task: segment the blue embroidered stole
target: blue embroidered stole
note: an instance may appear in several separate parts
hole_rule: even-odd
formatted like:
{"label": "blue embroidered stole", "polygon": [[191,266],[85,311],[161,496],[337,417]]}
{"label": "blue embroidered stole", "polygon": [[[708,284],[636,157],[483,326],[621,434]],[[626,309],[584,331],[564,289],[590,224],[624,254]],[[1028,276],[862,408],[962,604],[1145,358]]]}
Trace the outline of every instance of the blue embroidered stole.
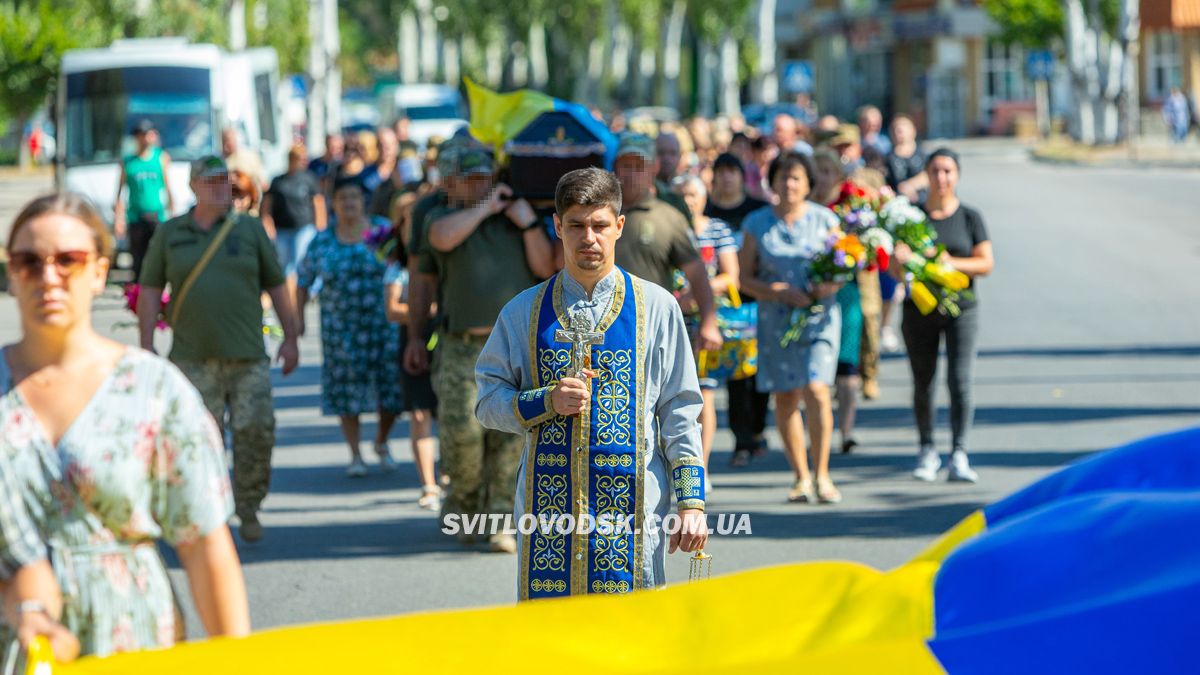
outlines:
{"label": "blue embroidered stole", "polygon": [[[525,471],[524,513],[538,517],[537,528],[523,527],[520,567],[520,596],[522,600],[588,593],[625,593],[642,587],[642,536],[645,441],[645,309],[641,281],[618,269],[621,276],[616,285],[611,306],[594,330],[604,334],[603,344],[592,346],[584,365],[594,372],[590,410],[569,418],[551,413],[531,430],[533,437]],[[566,327],[561,272],[540,287],[531,317],[530,356],[535,388],[550,387],[566,373],[571,363],[570,346],[554,341],[556,331]]]}

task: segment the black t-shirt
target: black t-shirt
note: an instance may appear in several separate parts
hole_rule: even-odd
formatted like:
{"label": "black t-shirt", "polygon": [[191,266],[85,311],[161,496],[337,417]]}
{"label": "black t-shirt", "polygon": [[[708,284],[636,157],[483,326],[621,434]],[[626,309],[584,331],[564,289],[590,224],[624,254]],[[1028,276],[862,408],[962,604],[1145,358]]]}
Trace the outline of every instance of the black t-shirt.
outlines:
{"label": "black t-shirt", "polygon": [[[975,246],[990,239],[982,216],[977,210],[960,204],[959,208],[947,218],[939,220],[930,218],[929,223],[937,234],[937,243],[943,246],[951,256],[963,258],[971,257]],[[978,303],[978,295],[972,279],[969,288],[974,295],[974,299],[961,298],[958,304],[962,308],[971,307]]]}
{"label": "black t-shirt", "polygon": [[742,222],[748,214],[767,205],[765,201],[750,196],[746,196],[741,203],[734,207],[730,208],[719,207],[710,199],[705,208],[704,215],[710,218],[715,218],[725,221],[734,232],[740,231]]}
{"label": "black t-shirt", "polygon": [[313,197],[321,193],[317,181],[308,171],[299,171],[293,174],[286,174],[279,176],[273,180],[267,192],[272,197],[271,215],[278,230],[291,230],[315,223]]}
{"label": "black t-shirt", "polygon": [[886,157],[887,179],[888,185],[894,190],[898,189],[899,184],[914,177],[924,170],[926,159],[925,153],[918,147],[910,157],[901,157],[893,151],[888,153]]}

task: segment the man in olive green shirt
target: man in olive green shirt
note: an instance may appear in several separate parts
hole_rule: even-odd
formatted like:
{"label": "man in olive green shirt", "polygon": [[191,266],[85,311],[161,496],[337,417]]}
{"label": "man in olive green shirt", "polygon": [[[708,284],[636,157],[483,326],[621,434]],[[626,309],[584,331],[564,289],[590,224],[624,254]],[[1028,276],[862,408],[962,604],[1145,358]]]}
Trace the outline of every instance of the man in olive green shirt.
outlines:
{"label": "man in olive green shirt", "polygon": [[[207,408],[224,430],[227,410],[233,434],[235,504],[243,540],[256,542],[264,534],[256,514],[268,491],[275,424],[269,375],[269,360],[263,343],[261,293],[269,293],[286,335],[277,356],[285,376],[299,365],[296,318],[274,247],[258,219],[231,211],[231,184],[224,160],[211,156],[193,162],[191,185],[198,201],[191,211],[160,226],[151,240],[142,271],[138,310],[141,346],[154,352],[154,332],[160,313],[165,312],[174,333],[169,357],[201,392]],[[235,219],[229,233],[186,291],[187,281],[229,218]],[[164,309],[161,301],[163,289],[169,286],[174,296]]]}
{"label": "man in olive green shirt", "polygon": [[[421,248],[419,272],[436,277],[439,287],[439,313],[443,318],[433,364],[432,381],[438,400],[439,444],[443,469],[451,483],[441,513],[470,518],[478,514],[512,514],[514,505],[517,472],[524,441],[521,436],[483,428],[473,414],[478,394],[474,374],[475,364],[501,309],[514,296],[555,273],[551,243],[531,206],[523,199],[514,199],[510,187],[495,183],[491,156],[467,138],[442,149],[439,160],[449,204],[432,209],[428,217],[427,245]],[[517,543],[511,535],[493,532],[487,542],[491,552],[515,553]],[[463,544],[474,544],[474,536],[461,535]]]}
{"label": "man in olive green shirt", "polygon": [[714,301],[706,269],[695,246],[687,221],[678,210],[656,197],[653,188],[657,166],[654,142],[644,135],[626,132],[620,135],[614,171],[621,183],[623,198],[624,231],[615,246],[616,264],[630,273],[673,291],[673,269],[680,269],[688,281],[701,318],[700,328],[694,338],[694,347],[698,350],[715,350],[721,346],[723,339],[716,322]]}

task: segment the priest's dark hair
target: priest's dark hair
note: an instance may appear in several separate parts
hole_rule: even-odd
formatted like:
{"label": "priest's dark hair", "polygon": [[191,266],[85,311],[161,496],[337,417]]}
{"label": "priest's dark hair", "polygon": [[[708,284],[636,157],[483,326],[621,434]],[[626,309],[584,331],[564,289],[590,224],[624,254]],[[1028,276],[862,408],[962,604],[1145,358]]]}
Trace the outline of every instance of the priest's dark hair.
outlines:
{"label": "priest's dark hair", "polygon": [[609,206],[615,215],[619,215],[622,208],[622,195],[620,183],[613,173],[597,167],[590,167],[571,171],[564,175],[557,184],[555,195],[555,208],[560,217],[565,216],[567,210],[574,206]]}

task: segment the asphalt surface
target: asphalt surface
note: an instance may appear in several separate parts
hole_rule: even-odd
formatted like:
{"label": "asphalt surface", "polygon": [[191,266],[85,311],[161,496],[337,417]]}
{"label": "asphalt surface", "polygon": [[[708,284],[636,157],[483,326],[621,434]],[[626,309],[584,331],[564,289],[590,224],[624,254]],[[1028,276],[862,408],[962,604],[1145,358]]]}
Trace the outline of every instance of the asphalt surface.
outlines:
{"label": "asphalt surface", "polygon": [[[962,200],[982,210],[995,244],[996,273],[978,285],[984,324],[976,376],[977,421],[971,440],[972,459],[983,480],[977,485],[916,483],[909,475],[915,447],[907,363],[900,354],[884,360],[881,398],[860,410],[858,452],[833,457],[834,475],[846,498],[840,506],[787,505],[784,498],[790,481],[777,434],[770,432],[772,454],[744,470],[727,468],[733,438],[723,427],[715,443],[710,514],[749,513],[753,534],[711,540],[714,575],[804,560],[845,559],[883,568],[900,564],[961,518],[1072,460],[1140,437],[1200,423],[1200,287],[1200,219],[1196,211],[1200,172],[1150,169],[1088,169],[1032,163],[1017,145],[963,142]],[[375,466],[367,478],[352,481],[342,474],[348,457],[334,419],[319,415],[319,338],[303,339],[303,367],[290,378],[274,379],[279,429],[272,491],[261,517],[268,533],[260,544],[239,544],[256,628],[510,602],[514,599],[516,558],[464,549],[439,531],[438,519],[415,505],[419,490],[402,423],[393,434],[392,451],[403,463],[398,474],[384,475]],[[120,340],[134,342],[134,329],[115,325],[133,320],[115,294],[98,302],[97,325]],[[9,342],[20,333],[12,299],[0,298],[0,341]],[[29,186],[0,185],[0,212],[10,212]],[[667,565],[671,581],[687,580],[687,560],[679,553]],[[938,445],[944,452],[949,442],[942,388]]]}

